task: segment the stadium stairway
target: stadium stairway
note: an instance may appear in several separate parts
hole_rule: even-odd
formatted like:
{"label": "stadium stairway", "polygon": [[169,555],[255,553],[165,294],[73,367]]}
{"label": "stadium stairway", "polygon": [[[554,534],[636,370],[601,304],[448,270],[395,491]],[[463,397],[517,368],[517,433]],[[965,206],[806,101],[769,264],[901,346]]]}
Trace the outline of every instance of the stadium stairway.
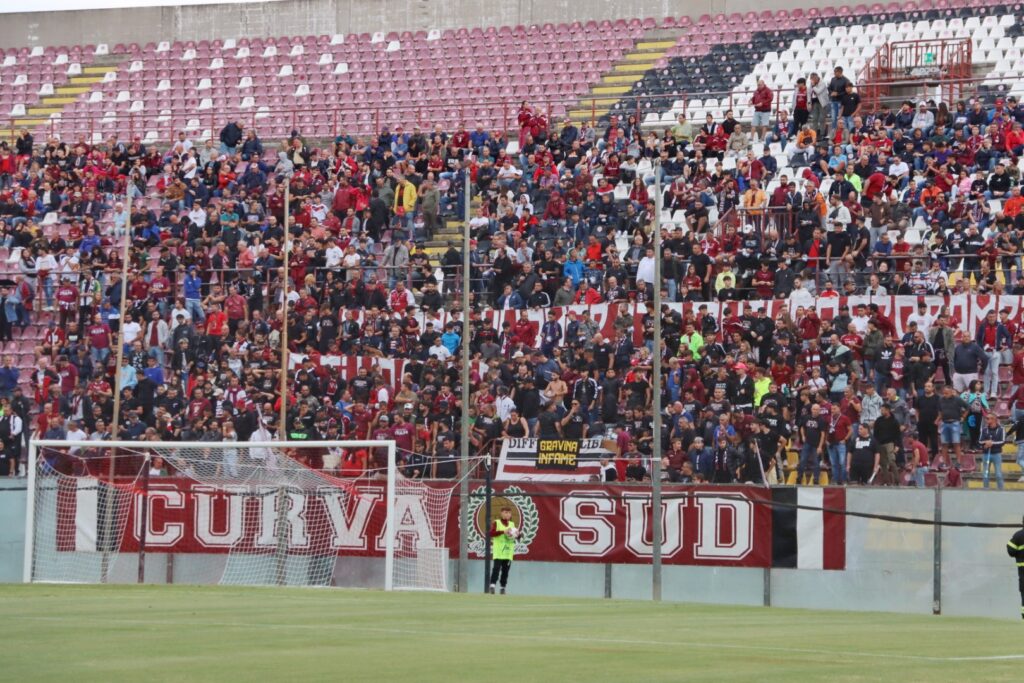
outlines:
{"label": "stadium stairway", "polygon": [[622,108],[625,116],[636,108],[634,104],[622,102],[622,97],[630,93],[636,83],[661,60],[665,58],[666,52],[677,43],[682,34],[678,29],[655,28],[647,30],[630,51],[623,54],[621,59],[614,63],[601,77],[566,115],[575,122],[587,121],[598,122],[606,119],[611,110]]}
{"label": "stadium stairway", "polygon": [[14,136],[23,128],[35,128],[46,124],[53,118],[60,118],[66,107],[85,95],[90,95],[96,89],[97,85],[116,78],[117,71],[128,56],[120,54],[110,54],[96,57],[90,64],[80,66],[75,73],[70,69],[65,83],[59,85],[55,84],[41,92],[37,103],[26,107],[23,113],[10,120],[11,129],[0,130],[0,137],[8,138]]}

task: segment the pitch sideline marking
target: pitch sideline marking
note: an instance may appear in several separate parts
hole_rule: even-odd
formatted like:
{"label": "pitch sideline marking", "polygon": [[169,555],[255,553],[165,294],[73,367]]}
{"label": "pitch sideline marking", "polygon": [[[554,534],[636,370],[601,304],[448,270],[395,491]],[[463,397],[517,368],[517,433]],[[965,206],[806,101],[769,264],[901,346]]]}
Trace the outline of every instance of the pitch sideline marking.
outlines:
{"label": "pitch sideline marking", "polygon": [[[504,634],[491,636],[483,632],[462,632],[376,627],[360,625],[332,624],[290,624],[223,622],[205,621],[194,625],[226,628],[287,630],[300,629],[328,629],[437,637],[457,637],[461,638],[484,637],[547,642],[588,643],[600,643],[614,645],[632,645],[681,646],[805,654],[851,659],[875,658],[936,663],[951,662],[975,662],[1024,660],[1024,654],[938,657],[933,656],[855,651],[837,651],[807,648],[797,648],[743,644],[710,643],[693,641],[667,641],[521,634]],[[167,625],[163,620],[102,618],[97,620],[112,624],[136,625]],[[52,621],[64,621],[65,617],[27,615],[12,617],[18,619]]]}

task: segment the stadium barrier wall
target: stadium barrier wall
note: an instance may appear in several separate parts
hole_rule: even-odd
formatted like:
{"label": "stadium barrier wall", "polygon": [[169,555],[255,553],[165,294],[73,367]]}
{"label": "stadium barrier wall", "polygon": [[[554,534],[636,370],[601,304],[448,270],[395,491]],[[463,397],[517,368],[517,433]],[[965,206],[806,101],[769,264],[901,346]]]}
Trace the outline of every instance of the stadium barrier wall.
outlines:
{"label": "stadium barrier wall", "polygon": [[629,4],[607,0],[520,0],[508,3],[482,3],[475,0],[283,0],[276,2],[173,6],[50,12],[6,13],[0,25],[0,46],[52,46],[97,43],[145,43],[162,41],[345,34],[523,25],[580,21],[711,14],[816,7],[821,4],[802,0],[698,0],[684,4],[670,0],[635,0]]}
{"label": "stadium barrier wall", "polygon": [[[1004,548],[1012,529],[982,529],[967,527],[941,527],[937,538],[934,524],[914,524],[848,515],[846,519],[846,569],[826,570],[664,565],[662,594],[665,601],[776,607],[932,614],[1020,619],[1015,569]],[[846,511],[933,521],[938,503],[943,521],[1015,524],[1020,521],[1023,508],[1019,492],[934,489],[850,489],[846,490]],[[651,566],[642,564],[560,563],[519,560],[514,564],[510,582],[511,593],[544,596],[633,599],[651,599]],[[0,582],[19,582],[21,578],[26,493],[23,479],[0,483]],[[147,583],[204,583],[219,575],[226,557],[222,554],[148,553],[145,558]],[[382,588],[384,569],[382,558],[340,557],[337,570],[345,572],[348,585]],[[134,582],[135,556],[127,553],[116,565],[124,576],[111,577],[116,582]],[[483,560],[472,558],[468,586],[483,586]],[[450,581],[456,580],[457,558],[451,559]]]}

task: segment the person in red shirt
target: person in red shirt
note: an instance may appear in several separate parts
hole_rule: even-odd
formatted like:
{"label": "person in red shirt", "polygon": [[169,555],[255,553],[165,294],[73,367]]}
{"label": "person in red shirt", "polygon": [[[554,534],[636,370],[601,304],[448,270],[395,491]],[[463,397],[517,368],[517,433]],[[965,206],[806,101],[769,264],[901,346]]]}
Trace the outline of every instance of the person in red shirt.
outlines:
{"label": "person in red shirt", "polygon": [[774,293],[774,274],[770,267],[769,262],[763,261],[760,267],[754,274],[752,280],[752,284],[758,297],[766,300],[772,298]]}
{"label": "person in red shirt", "polygon": [[228,330],[228,325],[227,316],[221,309],[221,305],[215,303],[210,305],[210,309],[205,322],[205,331],[206,335],[204,342],[207,350],[214,351],[218,349]]}
{"label": "person in red shirt", "polygon": [[112,332],[110,327],[102,321],[101,315],[97,313],[93,317],[93,323],[86,328],[85,333],[89,340],[90,349],[90,353],[93,363],[97,365],[105,365],[107,359],[110,354],[110,350],[112,346]]}
{"label": "person in red shirt", "polygon": [[839,403],[833,403],[830,410],[827,446],[831,470],[831,485],[842,485],[847,483],[846,460],[846,443],[851,434],[852,425],[848,417],[843,414]]}
{"label": "person in red shirt", "polygon": [[246,298],[239,293],[237,286],[233,285],[229,288],[229,294],[224,303],[225,313],[227,318],[229,331],[233,335],[242,322],[247,322],[249,318],[248,303]]}

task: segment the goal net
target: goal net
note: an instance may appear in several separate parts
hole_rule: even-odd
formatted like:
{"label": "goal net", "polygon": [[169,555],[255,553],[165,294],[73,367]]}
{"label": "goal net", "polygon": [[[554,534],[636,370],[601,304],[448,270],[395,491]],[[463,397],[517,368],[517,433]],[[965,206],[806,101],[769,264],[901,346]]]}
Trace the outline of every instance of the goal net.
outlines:
{"label": "goal net", "polygon": [[[446,545],[453,481],[417,481],[401,475],[394,441],[286,442],[76,442],[34,441],[31,445],[24,576],[26,581],[92,583],[213,583],[239,585],[332,586],[448,591],[450,553]],[[337,472],[338,461],[358,457],[371,464],[360,477],[342,477]]]}

